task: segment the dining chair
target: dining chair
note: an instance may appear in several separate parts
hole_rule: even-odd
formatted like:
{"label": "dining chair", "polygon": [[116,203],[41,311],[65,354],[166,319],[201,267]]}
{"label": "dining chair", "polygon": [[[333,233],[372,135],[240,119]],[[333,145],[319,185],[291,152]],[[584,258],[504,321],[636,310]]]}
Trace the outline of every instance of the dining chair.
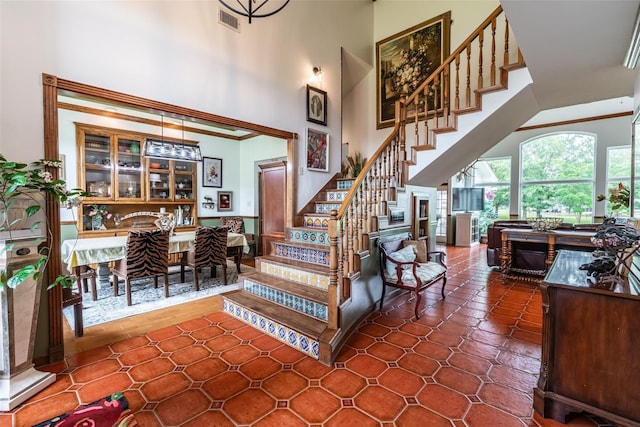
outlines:
{"label": "dining chair", "polygon": [[164,290],[165,298],[169,296],[168,281],[168,268],[169,232],[165,230],[133,231],[129,230],[125,250],[125,258],[115,261],[112,269],[113,279],[114,295],[118,296],[118,281],[121,277],[125,282],[125,289],[128,306],[132,305],[131,288],[131,280],[153,276],[154,287],[158,287],[158,276],[162,275],[164,278]]}
{"label": "dining chair", "polygon": [[252,233],[246,233],[245,228],[244,219],[240,216],[233,216],[229,217],[221,217],[221,226],[228,228],[229,232],[239,234],[243,234],[247,241],[247,245],[249,246],[250,250],[249,254],[253,257],[257,256],[256,255],[256,244],[255,235]]}
{"label": "dining chair", "polygon": [[221,265],[223,276],[223,282],[226,286],[227,282],[226,262],[227,260],[227,239],[228,229],[224,227],[211,227],[199,226],[196,228],[194,244],[189,251],[184,252],[181,262],[181,282],[185,282],[185,269],[190,268],[193,272],[193,279],[196,291],[199,291],[199,284],[198,273],[203,267],[211,267],[210,277],[215,277],[217,273],[217,265]]}

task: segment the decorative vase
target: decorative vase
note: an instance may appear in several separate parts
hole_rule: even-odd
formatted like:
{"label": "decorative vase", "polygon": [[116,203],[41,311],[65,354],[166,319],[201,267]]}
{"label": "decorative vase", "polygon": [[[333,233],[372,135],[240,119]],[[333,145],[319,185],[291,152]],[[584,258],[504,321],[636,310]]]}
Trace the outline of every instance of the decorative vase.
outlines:
{"label": "decorative vase", "polygon": [[95,215],[93,216],[92,217],[92,230],[101,230],[103,225],[103,220],[101,215]]}

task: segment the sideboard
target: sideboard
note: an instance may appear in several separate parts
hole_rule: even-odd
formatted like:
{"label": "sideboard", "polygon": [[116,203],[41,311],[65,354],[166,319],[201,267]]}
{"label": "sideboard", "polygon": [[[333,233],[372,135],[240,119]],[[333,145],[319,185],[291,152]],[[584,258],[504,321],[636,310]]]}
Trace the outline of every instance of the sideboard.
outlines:
{"label": "sideboard", "polygon": [[534,410],[541,415],[565,423],[570,413],[585,411],[624,426],[640,426],[640,296],[628,290],[609,291],[590,287],[585,271],[577,269],[580,265],[591,262],[593,258],[590,253],[580,251],[560,250],[549,272],[540,286],[542,299],[543,317],[542,353],[539,379],[534,392]]}
{"label": "sideboard", "polygon": [[[538,231],[532,229],[512,228],[506,228],[501,231],[502,238],[501,267],[503,281],[509,279],[539,281],[544,277],[555,258],[556,250],[560,248],[582,248],[591,252],[595,248],[590,238],[595,234],[591,231],[558,230]],[[528,246],[537,246],[543,245],[546,249],[546,257],[544,269],[533,269],[527,266],[514,265],[514,251],[521,250],[526,250]]]}

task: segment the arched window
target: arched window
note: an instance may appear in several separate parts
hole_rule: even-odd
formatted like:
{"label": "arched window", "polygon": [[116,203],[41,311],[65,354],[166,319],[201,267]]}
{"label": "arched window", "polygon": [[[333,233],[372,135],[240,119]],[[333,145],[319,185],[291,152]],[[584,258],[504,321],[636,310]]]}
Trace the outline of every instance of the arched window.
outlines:
{"label": "arched window", "polygon": [[556,133],[541,136],[523,143],[521,147],[520,160],[521,164],[520,197],[520,214],[522,218],[545,216],[556,216],[563,217],[565,222],[577,222],[592,221],[594,197],[594,172],[596,139],[594,135],[585,133]]}

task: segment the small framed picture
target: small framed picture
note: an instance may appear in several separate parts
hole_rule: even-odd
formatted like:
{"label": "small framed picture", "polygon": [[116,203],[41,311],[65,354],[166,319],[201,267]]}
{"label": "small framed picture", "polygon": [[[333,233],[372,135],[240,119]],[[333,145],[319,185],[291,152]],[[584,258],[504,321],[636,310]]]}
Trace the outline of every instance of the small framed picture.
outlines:
{"label": "small framed picture", "polygon": [[232,192],[228,191],[224,192],[220,191],[217,193],[218,201],[218,211],[231,211],[232,209]]}
{"label": "small framed picture", "polygon": [[307,84],[307,121],[323,125],[327,125],[327,92],[313,87]]}
{"label": "small framed picture", "polygon": [[202,165],[203,169],[203,173],[202,177],[203,181],[203,187],[213,187],[222,188],[222,159],[217,158],[203,157],[203,161]]}
{"label": "small framed picture", "polygon": [[328,164],[329,160],[329,133],[307,128],[306,149],[306,163],[307,169],[328,172],[329,168]]}

